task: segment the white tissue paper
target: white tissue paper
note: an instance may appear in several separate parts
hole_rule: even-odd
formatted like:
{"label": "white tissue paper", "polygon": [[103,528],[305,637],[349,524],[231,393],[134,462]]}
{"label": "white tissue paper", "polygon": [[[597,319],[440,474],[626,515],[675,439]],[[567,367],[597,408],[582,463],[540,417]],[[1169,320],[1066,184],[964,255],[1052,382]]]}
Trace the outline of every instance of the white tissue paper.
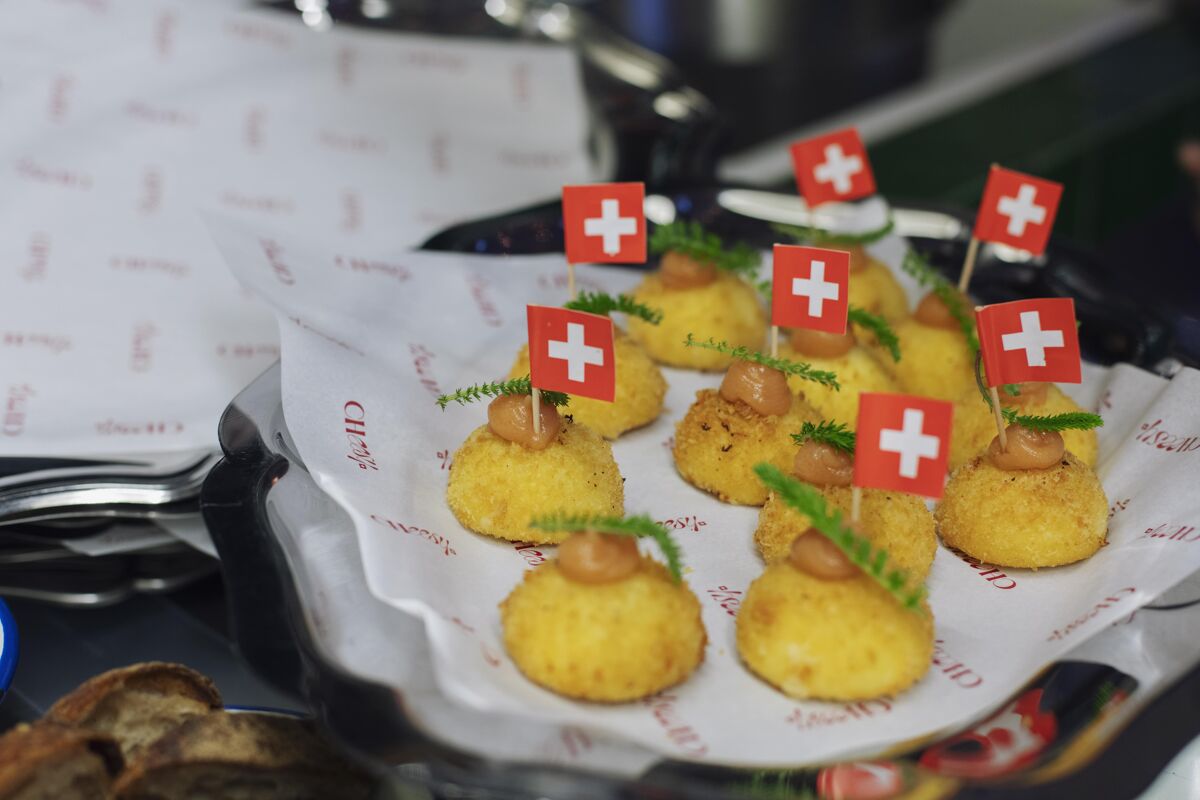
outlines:
{"label": "white tissue paper", "polygon": [[[529,570],[553,556],[553,548],[515,545],[468,532],[459,525],[443,501],[449,466],[458,445],[486,418],[484,405],[438,409],[434,398],[459,386],[504,376],[525,336],[525,305],[563,303],[565,262],[558,256],[499,258],[391,251],[376,254],[404,266],[409,277],[401,286],[378,274],[339,275],[329,267],[337,252],[310,239],[275,237],[275,252],[264,252],[262,229],[214,216],[209,224],[225,257],[244,284],[274,307],[282,329],[283,404],[288,426],[312,477],[353,519],[368,587],[377,598],[425,623],[405,629],[424,638],[411,650],[428,651],[438,690],[461,708],[587,730],[662,756],[739,765],[798,765],[863,754],[967,723],[1002,702],[1046,664],[1061,657],[1200,568],[1199,501],[1186,462],[1200,446],[1200,373],[1186,369],[1170,382],[1129,366],[1087,368],[1082,386],[1066,387],[1084,406],[1102,413],[1099,472],[1112,505],[1109,544],[1079,565],[1047,570],[988,570],[939,547],[928,585],[938,638],[934,664],[915,688],[854,714],[840,704],[792,701],[751,675],[739,661],[734,639],[737,604],[763,567],[751,540],[759,509],[724,505],[680,480],[673,467],[669,439],[698,389],[717,386],[719,376],[664,369],[671,388],[660,420],[615,442],[612,450],[624,476],[627,513],[646,512],[671,527],[684,552],[687,583],[701,600],[709,641],[704,663],[686,683],[643,702],[605,707],[568,700],[535,686],[519,673],[503,649],[497,606]],[[628,291],[640,278],[632,269],[578,267],[581,287]],[[348,446],[344,421],[349,403],[360,418],[370,464]],[[896,266],[903,254],[903,242],[892,236],[872,248],[875,255]],[[279,281],[280,262],[293,280]]]}

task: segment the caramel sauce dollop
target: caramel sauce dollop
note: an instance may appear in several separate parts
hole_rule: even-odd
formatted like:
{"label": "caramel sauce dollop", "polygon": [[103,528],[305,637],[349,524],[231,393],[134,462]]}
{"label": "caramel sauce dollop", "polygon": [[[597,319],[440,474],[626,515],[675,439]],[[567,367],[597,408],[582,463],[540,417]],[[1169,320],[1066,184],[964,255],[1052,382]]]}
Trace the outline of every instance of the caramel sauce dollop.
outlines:
{"label": "caramel sauce dollop", "polygon": [[810,528],[793,541],[789,554],[789,561],[793,567],[814,577],[824,580],[842,580],[852,578],[859,574],[859,570],[833,542],[814,528]]}
{"label": "caramel sauce dollop", "polygon": [[787,379],[783,372],[755,362],[737,359],[729,367],[719,388],[720,396],[730,402],[743,401],[755,412],[764,416],[782,416],[790,410],[794,398],[787,384]]}
{"label": "caramel sauce dollop", "polygon": [[717,268],[710,263],[701,262],[681,253],[669,251],[662,258],[660,262],[660,278],[665,288],[672,289],[684,289],[697,288],[711,284],[716,280]]}
{"label": "caramel sauce dollop", "polygon": [[790,338],[791,345],[799,354],[812,358],[835,358],[843,356],[850,352],[856,342],[848,327],[845,333],[839,334],[807,329],[797,329],[792,332]]}
{"label": "caramel sauce dollop", "polygon": [[503,439],[520,444],[532,450],[542,450],[557,438],[562,425],[562,418],[555,407],[547,403],[540,404],[540,414],[541,432],[535,435],[533,428],[532,397],[525,395],[502,395],[492,400],[488,407],[488,425],[492,432]]}
{"label": "caramel sauce dollop", "polygon": [[1007,446],[1006,450],[1001,450],[998,436],[994,437],[987,450],[988,457],[997,468],[1008,471],[1046,469],[1054,466],[1059,463],[1065,452],[1065,443],[1059,432],[1030,430],[1014,423],[1006,427]]}
{"label": "caramel sauce dollop", "polygon": [[949,309],[935,293],[931,292],[924,296],[918,304],[913,315],[918,322],[931,327],[959,331],[959,324],[951,313]]}
{"label": "caramel sauce dollop", "polygon": [[817,486],[843,487],[851,484],[854,472],[854,459],[852,455],[825,442],[808,441],[801,445],[794,459],[793,472],[801,480]]}
{"label": "caramel sauce dollop", "polygon": [[631,575],[639,569],[641,561],[636,539],[628,536],[601,533],[589,530],[573,534],[559,546],[557,558],[558,568],[570,579],[581,583],[596,584],[615,582]]}

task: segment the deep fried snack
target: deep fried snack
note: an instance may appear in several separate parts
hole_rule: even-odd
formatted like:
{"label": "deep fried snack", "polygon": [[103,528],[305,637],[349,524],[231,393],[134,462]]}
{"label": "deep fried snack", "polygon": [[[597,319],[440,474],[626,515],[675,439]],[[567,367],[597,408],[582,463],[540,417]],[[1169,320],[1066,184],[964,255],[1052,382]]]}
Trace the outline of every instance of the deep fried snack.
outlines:
{"label": "deep fried snack", "polygon": [[788,382],[793,391],[802,396],[824,419],[856,426],[860,395],[864,392],[896,393],[900,391],[900,385],[872,354],[860,346],[854,346],[844,355],[831,358],[812,357],[798,352],[789,344],[781,342],[779,348],[780,358],[809,363],[816,369],[835,372],[841,389],[816,383],[797,376],[790,377]]}
{"label": "deep fried snack", "polygon": [[[955,405],[948,467],[951,472],[966,463],[985,449],[996,434],[995,421],[990,407],[981,401],[978,389],[973,387],[959,397]],[[1013,397],[1001,391],[999,395],[1002,406],[1019,409],[1022,414],[1048,415],[1080,411],[1084,410],[1054,384],[1047,384],[1037,390],[1034,398],[1028,402],[1022,402],[1020,397]],[[1082,430],[1066,430],[1061,433],[1067,449],[1089,467],[1095,467],[1098,455],[1097,435],[1094,429]]]}

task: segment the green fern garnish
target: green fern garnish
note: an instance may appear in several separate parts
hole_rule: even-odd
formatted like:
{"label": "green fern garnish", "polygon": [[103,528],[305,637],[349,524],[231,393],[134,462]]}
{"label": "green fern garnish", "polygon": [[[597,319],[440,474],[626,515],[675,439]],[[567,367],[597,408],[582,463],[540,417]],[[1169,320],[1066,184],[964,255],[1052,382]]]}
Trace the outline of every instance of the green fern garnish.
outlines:
{"label": "green fern garnish", "polygon": [[564,304],[565,308],[601,315],[608,316],[615,312],[622,313],[642,319],[651,324],[659,325],[663,316],[662,310],[650,307],[635,300],[630,295],[620,294],[615,296],[602,292],[590,292],[582,291],[573,299]]}
{"label": "green fern garnish", "polygon": [[898,338],[886,320],[859,307],[853,306],[848,309],[848,322],[858,325],[872,332],[881,346],[885,347],[889,352],[894,362],[898,362],[902,359]]}
{"label": "green fern garnish", "polygon": [[673,251],[686,255],[702,263],[710,263],[720,269],[752,280],[757,273],[761,258],[759,252],[742,243],[727,248],[719,236],[705,230],[701,224],[695,221],[679,221],[670,224],[657,226],[649,239],[649,248],[653,254],[660,255]]}
{"label": "green fern garnish", "polygon": [[[455,402],[461,405],[503,395],[529,395],[533,393],[530,376],[525,377],[474,385],[459,389],[452,393],[438,397],[436,403],[444,410],[449,403]],[[555,391],[541,390],[541,402],[557,407],[567,404],[570,398],[567,394]]]}
{"label": "green fern garnish", "polygon": [[1097,414],[1086,412],[1069,412],[1053,415],[1024,415],[1011,408],[1002,408],[1001,413],[1008,424],[1016,424],[1030,430],[1049,432],[1059,432],[1067,430],[1088,430],[1103,426],[1103,419]]}
{"label": "green fern garnish", "polygon": [[1011,397],[1019,397],[1021,394],[1020,388],[1018,384],[1002,384],[1001,390],[1007,395]]}
{"label": "green fern garnish", "polygon": [[888,567],[889,558],[885,550],[876,547],[867,539],[856,534],[844,524],[840,510],[830,511],[824,497],[815,489],[785,474],[775,466],[768,463],[759,463],[753,468],[762,483],[788,506],[806,516],[813,527],[837,546],[848,559],[895,597],[904,607],[922,614],[921,601],[925,595],[924,586],[908,589],[908,576],[905,571]]}
{"label": "green fern garnish", "polygon": [[799,243],[806,243],[816,246],[842,246],[846,247],[863,246],[877,242],[889,235],[894,229],[894,223],[890,218],[882,227],[861,233],[842,233],[812,226],[803,226],[775,223],[771,226],[774,231],[790,238]]}
{"label": "green fern garnish", "polygon": [[812,369],[811,364],[773,357],[751,350],[744,346],[732,347],[724,341],[717,342],[711,338],[705,342],[696,340],[690,332],[684,342],[685,346],[713,350],[731,356],[736,359],[750,361],[778,370],[788,375],[792,375],[840,390],[840,386],[835,372]]}
{"label": "green fern garnish", "polygon": [[819,424],[815,425],[810,422],[805,421],[799,434],[790,434],[795,444],[800,445],[810,441],[828,444],[833,447],[849,454],[854,454],[856,443],[856,434],[843,423],[836,423],[823,419]]}
{"label": "green fern garnish", "polygon": [[906,254],[902,264],[902,269],[938,297],[958,324],[972,351],[976,353],[979,349],[979,343],[974,326],[973,315],[955,286],[939,273],[917,252],[910,249]]}
{"label": "green fern garnish", "polygon": [[645,515],[626,517],[581,514],[571,515],[561,513],[532,520],[529,527],[548,532],[573,532],[591,530],[602,533],[654,539],[667,562],[666,567],[677,584],[681,579],[683,567],[680,549],[668,531],[662,526]]}

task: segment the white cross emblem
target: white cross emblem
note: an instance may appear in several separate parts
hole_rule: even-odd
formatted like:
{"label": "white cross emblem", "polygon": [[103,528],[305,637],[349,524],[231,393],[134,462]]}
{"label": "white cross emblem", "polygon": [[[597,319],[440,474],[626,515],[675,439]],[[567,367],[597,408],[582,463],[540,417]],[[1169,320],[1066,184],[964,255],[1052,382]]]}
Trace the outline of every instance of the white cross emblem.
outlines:
{"label": "white cross emblem", "polygon": [[1030,367],[1046,367],[1046,349],[1053,347],[1065,347],[1064,336],[1062,330],[1042,330],[1040,326],[1040,314],[1036,311],[1027,311],[1019,314],[1021,328],[1020,332],[1003,334],[1001,338],[1003,350],[1024,350],[1027,363]]}
{"label": "white cross emblem", "polygon": [[808,298],[808,314],[812,317],[823,317],[823,305],[826,300],[834,301],[839,298],[840,288],[838,283],[825,281],[824,276],[826,263],[822,261],[812,261],[809,279],[793,278],[792,285],[792,294]]}
{"label": "white cross emblem", "polygon": [[907,478],[917,478],[921,458],[935,459],[939,455],[940,443],[938,437],[923,433],[924,410],[908,408],[904,410],[902,429],[883,429],[880,433],[879,450],[900,453],[900,476]]}
{"label": "white cross emblem", "polygon": [[585,218],[584,223],[584,232],[586,236],[601,236],[603,240],[603,250],[606,255],[615,256],[620,252],[621,242],[621,237],[625,235],[633,235],[637,233],[637,222],[635,217],[620,217],[619,201],[615,199],[602,199],[601,204],[601,216],[596,218]]}
{"label": "white cross emblem", "polygon": [[833,143],[825,147],[824,152],[826,161],[816,166],[813,173],[818,181],[824,183],[832,183],[836,193],[845,194],[851,191],[852,185],[851,176],[855,175],[863,170],[863,161],[859,156],[855,155],[847,157],[839,144]]}
{"label": "white cross emblem", "polygon": [[1046,218],[1047,209],[1034,203],[1036,188],[1031,184],[1022,184],[1018,189],[1016,197],[1000,197],[997,206],[999,213],[1009,217],[1007,228],[1007,233],[1012,236],[1023,236],[1028,223],[1042,224]]}
{"label": "white cross emblem", "polygon": [[590,364],[600,366],[604,365],[604,352],[602,348],[586,345],[583,325],[579,323],[567,323],[567,341],[548,340],[548,357],[568,361],[568,380],[581,383],[585,381],[586,366]]}

